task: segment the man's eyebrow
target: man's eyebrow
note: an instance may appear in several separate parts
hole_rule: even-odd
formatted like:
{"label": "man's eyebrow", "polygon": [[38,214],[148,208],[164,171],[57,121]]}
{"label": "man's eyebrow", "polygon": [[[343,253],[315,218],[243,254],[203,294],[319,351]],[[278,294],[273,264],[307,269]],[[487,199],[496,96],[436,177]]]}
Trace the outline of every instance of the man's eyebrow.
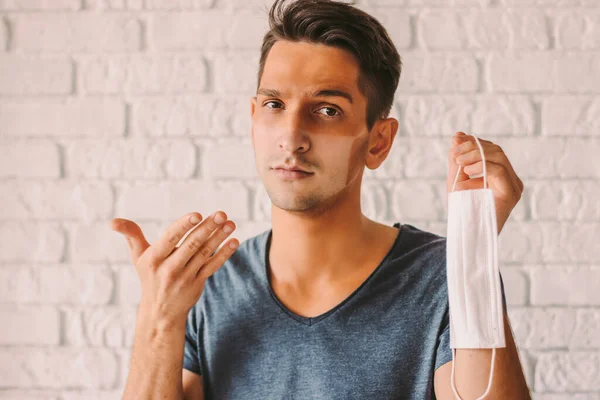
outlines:
{"label": "man's eyebrow", "polygon": [[[353,105],[353,99],[351,94],[343,90],[337,89],[323,89],[312,92],[306,92],[304,96],[311,97],[341,97],[347,99]],[[279,90],[262,88],[257,91],[257,93],[267,97],[282,97],[282,94]]]}

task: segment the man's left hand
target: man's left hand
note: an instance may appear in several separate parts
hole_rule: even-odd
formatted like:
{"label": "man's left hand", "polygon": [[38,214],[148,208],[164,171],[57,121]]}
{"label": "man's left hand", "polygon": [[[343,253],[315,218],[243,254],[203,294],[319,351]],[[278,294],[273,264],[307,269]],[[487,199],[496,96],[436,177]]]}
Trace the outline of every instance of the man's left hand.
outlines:
{"label": "man's left hand", "polygon": [[[516,174],[510,162],[501,147],[489,141],[477,137],[483,149],[486,161],[487,182],[488,188],[492,189],[495,201],[497,219],[498,235],[502,229],[512,210],[521,198],[524,186],[521,180]],[[447,193],[451,192],[459,164],[462,168],[458,177],[455,190],[483,189],[483,167],[481,154],[474,137],[458,131],[452,138],[452,145],[448,154],[448,166]],[[481,177],[472,178],[468,175],[481,175]]]}

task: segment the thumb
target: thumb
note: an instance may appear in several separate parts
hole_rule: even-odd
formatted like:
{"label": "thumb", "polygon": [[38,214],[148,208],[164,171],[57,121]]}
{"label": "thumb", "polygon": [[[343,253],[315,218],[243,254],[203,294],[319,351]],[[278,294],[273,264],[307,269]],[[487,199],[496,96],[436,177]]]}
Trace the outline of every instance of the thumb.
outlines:
{"label": "thumb", "polygon": [[118,218],[110,220],[110,227],[111,229],[124,235],[130,250],[133,263],[137,265],[138,260],[150,245],[146,239],[140,227],[134,222],[126,219]]}

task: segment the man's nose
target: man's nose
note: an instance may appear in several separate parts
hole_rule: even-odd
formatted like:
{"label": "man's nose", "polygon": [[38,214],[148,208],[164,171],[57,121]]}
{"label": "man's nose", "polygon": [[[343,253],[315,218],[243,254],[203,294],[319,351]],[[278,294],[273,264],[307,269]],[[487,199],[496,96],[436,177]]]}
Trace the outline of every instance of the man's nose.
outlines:
{"label": "man's nose", "polygon": [[301,111],[288,111],[285,118],[285,123],[280,126],[281,131],[278,137],[279,143],[279,147],[283,150],[291,153],[299,151],[307,151],[310,145],[309,140],[310,133],[303,115],[302,116]]}

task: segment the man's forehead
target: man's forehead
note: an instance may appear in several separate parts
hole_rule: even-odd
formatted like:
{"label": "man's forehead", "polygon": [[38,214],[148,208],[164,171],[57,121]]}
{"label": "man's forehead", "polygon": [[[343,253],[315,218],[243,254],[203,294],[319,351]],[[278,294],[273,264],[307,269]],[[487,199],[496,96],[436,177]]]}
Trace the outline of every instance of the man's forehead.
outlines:
{"label": "man's forehead", "polygon": [[357,82],[359,71],[359,67],[357,61],[349,51],[326,45],[301,42],[278,41],[272,47],[265,61],[263,72],[263,78],[271,80],[281,80],[301,82],[304,87],[309,86],[313,89],[320,87],[342,88],[346,90],[351,90]]}

